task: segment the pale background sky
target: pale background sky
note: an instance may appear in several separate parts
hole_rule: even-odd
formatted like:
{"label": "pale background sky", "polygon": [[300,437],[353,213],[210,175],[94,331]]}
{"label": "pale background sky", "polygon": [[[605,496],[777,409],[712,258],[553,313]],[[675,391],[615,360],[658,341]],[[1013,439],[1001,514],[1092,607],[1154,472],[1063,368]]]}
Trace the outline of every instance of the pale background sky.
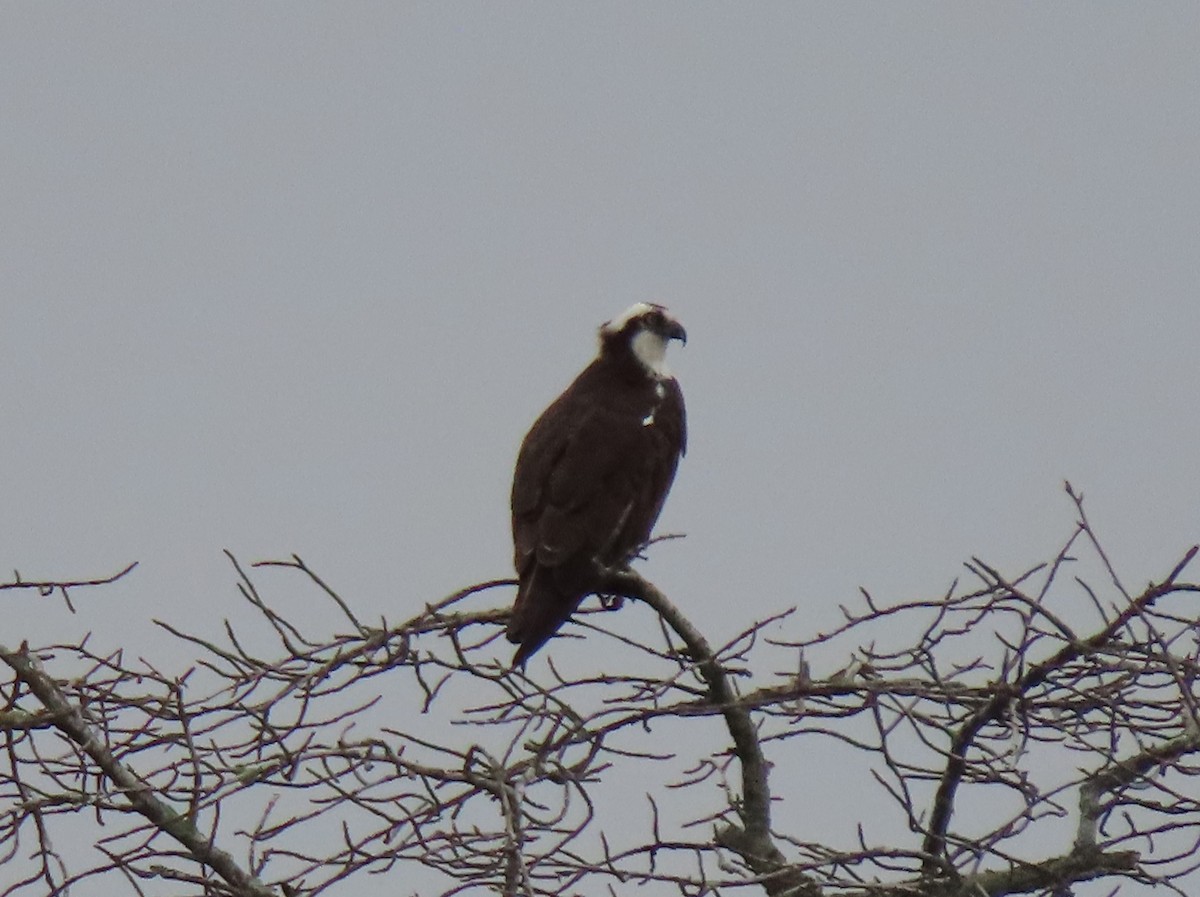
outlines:
{"label": "pale background sky", "polygon": [[[1062,479],[1079,487],[1117,565],[1133,584],[1163,575],[1200,535],[1196,340],[1200,325],[1200,6],[1194,3],[950,4],[7,4],[0,29],[0,463],[0,567],[35,579],[95,576],[141,561],[127,582],[78,597],[73,617],[60,602],[6,596],[3,642],[96,639],[183,665],[178,649],[151,633],[151,617],[216,634],[222,617],[243,613],[222,548],[248,561],[300,553],[367,618],[399,619],[462,585],[510,573],[507,495],[516,446],[534,417],[592,356],[595,327],[636,300],[662,301],[687,325],[690,343],[671,358],[689,403],[690,449],[659,527],[689,537],[658,548],[644,569],[718,642],[773,611],[799,604],[793,637],[828,626],[861,584],[883,601],[940,594],[973,553],[1012,573],[1053,555],[1074,524]],[[275,592],[283,613],[303,614],[305,594]]]}

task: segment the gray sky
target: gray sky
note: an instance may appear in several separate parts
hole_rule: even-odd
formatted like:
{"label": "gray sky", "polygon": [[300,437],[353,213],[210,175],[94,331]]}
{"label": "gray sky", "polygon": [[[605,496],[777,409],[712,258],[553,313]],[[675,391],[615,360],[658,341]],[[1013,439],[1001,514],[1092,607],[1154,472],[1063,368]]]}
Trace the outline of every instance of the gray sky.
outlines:
{"label": "gray sky", "polygon": [[[691,444],[660,527],[689,537],[657,549],[645,569],[718,642],[761,616],[798,603],[795,637],[828,625],[861,584],[886,601],[941,593],[973,553],[1012,573],[1053,555],[1074,524],[1062,479],[1078,486],[1117,566],[1133,584],[1164,575],[1200,533],[1196,335],[1200,327],[1200,6],[1193,3],[1013,4],[12,4],[0,29],[0,470],[4,471],[0,566],[29,578],[92,576],[142,562],[128,582],[78,598],[74,617],[60,603],[6,598],[6,641],[56,642],[91,632],[155,658],[178,652],[147,634],[152,616],[215,634],[221,616],[241,613],[224,547],[248,561],[298,552],[366,616],[399,620],[428,600],[510,569],[507,496],[515,447],[537,413],[592,356],[595,326],[638,299],[665,302],[687,326],[691,342],[671,359],[688,399]],[[282,611],[302,613],[301,597],[279,590]]]}

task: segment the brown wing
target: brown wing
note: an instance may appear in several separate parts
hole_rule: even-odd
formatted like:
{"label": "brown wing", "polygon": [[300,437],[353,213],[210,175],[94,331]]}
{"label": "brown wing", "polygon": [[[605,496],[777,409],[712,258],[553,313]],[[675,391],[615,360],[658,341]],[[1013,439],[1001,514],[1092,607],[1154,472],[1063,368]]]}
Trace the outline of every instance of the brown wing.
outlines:
{"label": "brown wing", "polygon": [[[611,564],[610,549],[630,519],[631,505],[647,486],[652,474],[651,450],[642,427],[633,430],[618,412],[597,404],[573,405],[581,412],[573,419],[546,415],[533,427],[519,456],[513,494],[513,520],[515,564],[519,573],[532,561],[549,568],[574,567],[573,561],[586,562],[588,567],[595,556]],[[562,581],[568,570],[561,570],[556,580]],[[578,573],[565,579],[579,579]]]}
{"label": "brown wing", "polygon": [[533,425],[519,453],[512,493],[514,561],[521,582],[508,631],[510,640],[522,643],[515,662],[519,663],[554,633],[595,586],[594,564],[622,564],[648,537],[669,490],[685,440],[684,410],[679,386],[672,380],[664,384],[665,394],[660,400],[652,382],[630,391],[588,389],[587,370]]}
{"label": "brown wing", "polygon": [[645,501],[631,518],[628,531],[623,543],[625,547],[621,560],[625,560],[648,540],[664,505],[675,475],[680,457],[686,452],[686,413],[681,390],[674,378],[663,382],[666,394],[655,412],[653,426],[647,429],[647,438],[653,442],[648,454],[653,460],[648,472],[648,481],[643,490]]}

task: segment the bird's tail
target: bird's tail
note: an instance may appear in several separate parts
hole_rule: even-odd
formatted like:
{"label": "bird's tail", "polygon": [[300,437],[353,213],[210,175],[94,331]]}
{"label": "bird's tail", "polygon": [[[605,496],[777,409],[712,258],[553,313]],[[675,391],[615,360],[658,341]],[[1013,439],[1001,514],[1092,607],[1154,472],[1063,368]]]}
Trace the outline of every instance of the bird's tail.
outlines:
{"label": "bird's tail", "polygon": [[530,576],[521,581],[508,624],[506,634],[509,641],[518,645],[512,661],[512,667],[522,666],[566,621],[584,597],[564,594],[555,589],[550,577],[538,575],[542,572],[535,567]]}

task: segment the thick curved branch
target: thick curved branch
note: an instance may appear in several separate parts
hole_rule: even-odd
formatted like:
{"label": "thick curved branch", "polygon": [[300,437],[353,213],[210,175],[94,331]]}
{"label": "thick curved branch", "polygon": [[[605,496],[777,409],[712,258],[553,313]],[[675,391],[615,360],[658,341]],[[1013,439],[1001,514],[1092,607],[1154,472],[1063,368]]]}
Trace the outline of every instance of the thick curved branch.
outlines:
{"label": "thick curved branch", "polygon": [[686,645],[708,690],[710,702],[722,712],[742,770],[742,801],[739,811],[742,827],[729,825],[717,832],[717,842],[741,856],[751,870],[762,876],[765,889],[771,897],[817,893],[816,887],[807,877],[790,870],[784,856],[775,845],[771,836],[769,770],[750,710],[740,702],[728,676],[704,636],[658,588],[631,569],[605,571],[601,591],[643,601],[652,607]]}

